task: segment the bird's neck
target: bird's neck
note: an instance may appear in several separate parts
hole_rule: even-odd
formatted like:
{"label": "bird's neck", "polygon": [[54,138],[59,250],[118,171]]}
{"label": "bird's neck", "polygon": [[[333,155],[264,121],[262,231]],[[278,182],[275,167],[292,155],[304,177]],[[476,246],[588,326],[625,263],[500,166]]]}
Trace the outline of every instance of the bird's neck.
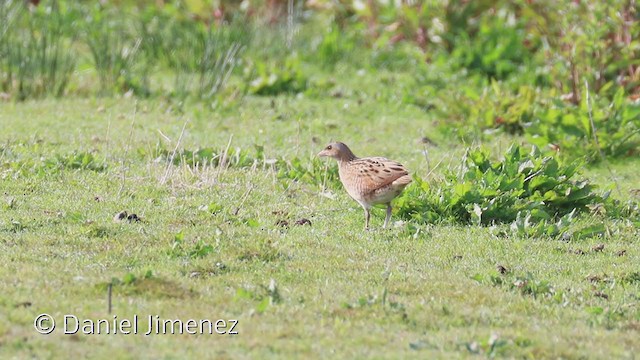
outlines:
{"label": "bird's neck", "polygon": [[344,163],[348,163],[349,162],[357,159],[357,155],[356,157],[351,150],[347,148],[346,151],[343,152],[338,160],[341,165],[344,161]]}

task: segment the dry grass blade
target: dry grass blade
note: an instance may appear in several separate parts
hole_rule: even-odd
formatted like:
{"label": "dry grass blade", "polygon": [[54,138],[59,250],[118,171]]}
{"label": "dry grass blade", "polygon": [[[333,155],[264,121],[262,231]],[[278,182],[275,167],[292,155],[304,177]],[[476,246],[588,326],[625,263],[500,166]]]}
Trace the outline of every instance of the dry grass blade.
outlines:
{"label": "dry grass blade", "polygon": [[161,184],[165,184],[172,171],[173,167],[173,163],[178,149],[179,148],[184,135],[185,130],[187,125],[189,121],[187,118],[183,124],[181,132],[179,137],[174,148],[170,157],[166,165],[165,171],[162,177],[160,182]]}

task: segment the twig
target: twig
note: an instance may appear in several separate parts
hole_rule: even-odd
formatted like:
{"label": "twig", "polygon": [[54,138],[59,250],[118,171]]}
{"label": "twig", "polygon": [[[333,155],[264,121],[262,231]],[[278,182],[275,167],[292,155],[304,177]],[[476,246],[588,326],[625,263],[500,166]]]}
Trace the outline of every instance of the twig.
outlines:
{"label": "twig", "polygon": [[219,161],[218,168],[217,172],[216,173],[215,179],[218,179],[221,171],[227,168],[227,162],[228,152],[230,148],[232,142],[233,136],[233,134],[231,134],[227,145]]}
{"label": "twig", "polygon": [[429,170],[425,178],[429,178],[429,177],[432,173],[434,171],[440,166],[443,161],[442,159],[430,170]]}
{"label": "twig", "polygon": [[167,136],[159,129],[157,129],[158,132],[166,141],[171,142],[171,139]]}
{"label": "twig", "polygon": [[243,195],[238,206],[235,210],[233,214],[235,216],[237,216],[242,206],[243,206],[249,195],[252,191],[254,188],[254,184],[251,184],[249,188]]}
{"label": "twig", "polygon": [[111,314],[112,310],[112,283],[109,283],[108,286],[108,314]]}
{"label": "twig", "polygon": [[329,166],[327,161],[325,161],[324,164],[323,178],[322,189],[323,192],[327,189],[326,184],[327,184],[328,176],[328,168]]}

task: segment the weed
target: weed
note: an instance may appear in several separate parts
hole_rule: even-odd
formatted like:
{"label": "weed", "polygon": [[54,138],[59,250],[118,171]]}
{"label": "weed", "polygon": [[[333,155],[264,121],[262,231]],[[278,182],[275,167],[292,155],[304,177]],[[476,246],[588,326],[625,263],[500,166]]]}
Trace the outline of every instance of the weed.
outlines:
{"label": "weed", "polygon": [[180,258],[184,257],[193,259],[198,258],[203,258],[216,251],[216,249],[213,245],[206,243],[200,239],[191,245],[187,244],[185,240],[185,236],[183,232],[180,232],[175,235],[170,249],[167,253],[170,257],[175,258]]}
{"label": "weed", "polygon": [[250,93],[258,95],[277,95],[283,93],[298,93],[304,91],[307,87],[307,80],[305,76],[301,71],[298,59],[290,57],[285,60],[283,64],[268,64],[260,61],[256,61],[254,67],[246,69],[245,71],[250,79],[248,90]]}
{"label": "weed", "polygon": [[57,155],[53,158],[45,159],[43,167],[48,170],[60,170],[64,169],[75,170],[88,170],[98,172],[104,171],[107,167],[105,162],[96,158],[93,154],[86,152],[75,152],[67,155]]}
{"label": "weed", "polygon": [[[415,181],[397,200],[397,208],[401,216],[421,222],[429,222],[452,219],[457,222],[478,224],[513,223],[513,230],[531,235],[557,235],[572,222],[575,213],[589,211],[589,205],[604,204],[613,208],[618,208],[609,198],[608,192],[601,196],[595,192],[596,186],[584,180],[573,180],[580,166],[578,161],[564,166],[554,158],[545,156],[535,147],[528,153],[518,146],[513,146],[507,150],[502,161],[492,162],[487,154],[481,150],[467,150],[459,173],[447,172],[444,183],[436,188],[416,176]],[[585,229],[580,236],[585,237],[589,233],[597,233],[601,228]],[[554,224],[548,224],[553,220],[558,222]]]}
{"label": "weed", "polygon": [[268,286],[261,285],[254,289],[246,288],[238,288],[236,292],[236,299],[246,299],[258,302],[255,310],[260,314],[265,312],[269,306],[273,306],[282,302],[282,298],[279,291],[276,283],[274,279],[271,279]]}
{"label": "weed", "polygon": [[504,287],[510,290],[518,292],[523,295],[527,295],[536,298],[550,298],[556,295],[555,289],[550,285],[548,281],[540,280],[536,279],[530,272],[525,275],[508,274],[491,274],[486,277],[480,274],[473,275],[472,279],[480,283],[489,283],[494,286]]}

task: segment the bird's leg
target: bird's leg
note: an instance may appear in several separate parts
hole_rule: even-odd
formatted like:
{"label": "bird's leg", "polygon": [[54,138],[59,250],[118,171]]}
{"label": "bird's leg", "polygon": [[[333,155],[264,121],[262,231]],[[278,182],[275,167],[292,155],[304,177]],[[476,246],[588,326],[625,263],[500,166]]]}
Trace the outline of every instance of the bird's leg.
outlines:
{"label": "bird's leg", "polygon": [[384,228],[386,228],[389,223],[390,217],[391,219],[392,208],[390,202],[388,205],[387,203],[386,216],[385,221],[383,227]]}
{"label": "bird's leg", "polygon": [[370,229],[369,228],[370,212],[368,208],[364,207],[365,217],[365,225],[364,229],[366,230]]}

